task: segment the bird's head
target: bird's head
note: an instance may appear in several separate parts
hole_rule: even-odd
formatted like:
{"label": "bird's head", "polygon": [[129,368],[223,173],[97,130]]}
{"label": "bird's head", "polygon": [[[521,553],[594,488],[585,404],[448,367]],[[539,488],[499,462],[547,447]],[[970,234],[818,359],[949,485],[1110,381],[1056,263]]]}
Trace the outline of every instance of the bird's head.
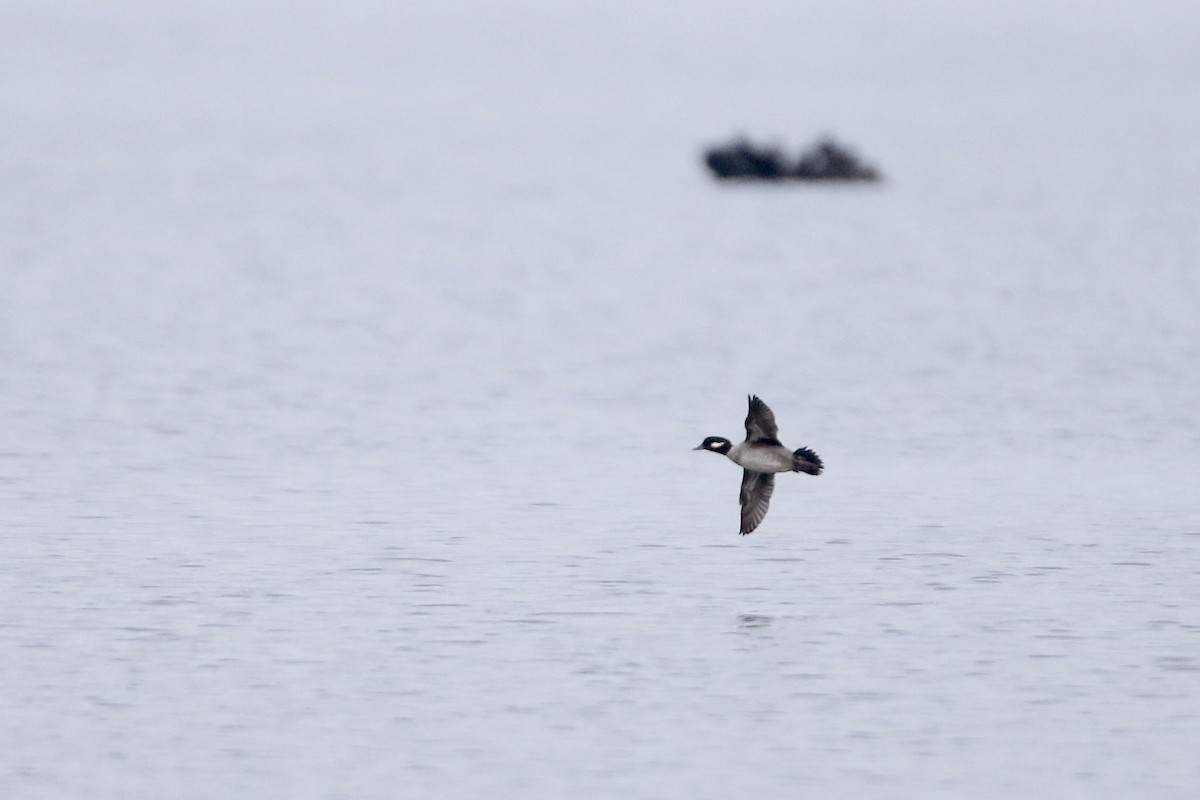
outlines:
{"label": "bird's head", "polygon": [[728,453],[732,446],[732,442],[724,437],[709,436],[698,446],[693,450],[706,450],[718,453],[724,455]]}

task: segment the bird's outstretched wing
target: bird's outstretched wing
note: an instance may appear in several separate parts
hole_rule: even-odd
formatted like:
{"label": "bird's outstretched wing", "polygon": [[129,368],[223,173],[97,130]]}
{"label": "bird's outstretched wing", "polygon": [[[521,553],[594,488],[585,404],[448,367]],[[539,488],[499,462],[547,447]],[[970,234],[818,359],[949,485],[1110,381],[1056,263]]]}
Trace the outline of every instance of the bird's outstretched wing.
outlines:
{"label": "bird's outstretched wing", "polygon": [[741,510],[740,534],[745,535],[751,533],[762,521],[766,516],[774,488],[774,475],[770,473],[761,473],[744,470],[739,499]]}
{"label": "bird's outstretched wing", "polygon": [[774,415],[770,408],[758,396],[750,396],[748,414],[745,421],[747,436],[746,441],[768,444],[779,444],[778,438],[778,431]]}

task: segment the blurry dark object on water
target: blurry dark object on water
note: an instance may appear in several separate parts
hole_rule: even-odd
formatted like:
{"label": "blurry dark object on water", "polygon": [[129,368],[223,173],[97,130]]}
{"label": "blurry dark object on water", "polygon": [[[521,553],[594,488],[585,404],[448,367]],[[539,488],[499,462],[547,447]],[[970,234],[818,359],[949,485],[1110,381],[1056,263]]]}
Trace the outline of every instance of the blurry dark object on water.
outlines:
{"label": "blurry dark object on water", "polygon": [[774,148],[759,148],[744,139],[740,139],[729,145],[709,149],[705,155],[705,162],[716,177],[721,179],[734,178],[759,179],[773,180],[788,177],[789,167],[780,151]]}
{"label": "blurry dark object on water", "polygon": [[874,166],[862,163],[853,151],[830,138],[821,139],[802,153],[797,161],[791,163],[777,148],[756,146],[742,137],[728,145],[707,149],[704,158],[706,164],[717,179],[764,180],[838,181],[855,181],[872,182],[881,180],[881,175]]}

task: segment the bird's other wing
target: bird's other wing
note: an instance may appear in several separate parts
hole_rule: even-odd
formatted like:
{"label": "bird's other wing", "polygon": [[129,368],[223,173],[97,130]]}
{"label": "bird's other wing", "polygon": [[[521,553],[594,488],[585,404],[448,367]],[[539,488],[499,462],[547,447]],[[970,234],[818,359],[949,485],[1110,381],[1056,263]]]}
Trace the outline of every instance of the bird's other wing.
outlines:
{"label": "bird's other wing", "polygon": [[745,421],[747,436],[746,441],[768,444],[779,444],[777,427],[774,415],[770,408],[757,396],[750,396],[748,414]]}
{"label": "bird's other wing", "polygon": [[774,475],[770,473],[761,473],[745,470],[743,477],[739,498],[741,508],[740,527],[740,535],[750,534],[762,521],[766,516],[774,488]]}

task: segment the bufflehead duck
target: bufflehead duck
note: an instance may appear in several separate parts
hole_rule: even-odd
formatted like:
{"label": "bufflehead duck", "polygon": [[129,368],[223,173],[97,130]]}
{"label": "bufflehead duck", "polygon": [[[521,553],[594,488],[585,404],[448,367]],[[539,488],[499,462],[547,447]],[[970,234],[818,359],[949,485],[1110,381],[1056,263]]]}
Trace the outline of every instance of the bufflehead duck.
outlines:
{"label": "bufflehead duck", "polygon": [[734,445],[728,438],[709,436],[695,450],[707,450],[724,455],[744,469],[739,499],[741,510],[740,535],[750,534],[765,517],[774,489],[774,472],[804,472],[811,475],[819,475],[824,467],[819,456],[810,449],[803,447],[793,452],[779,442],[775,417],[770,408],[757,396],[750,396],[748,414],[744,422],[747,434],[744,442]]}

